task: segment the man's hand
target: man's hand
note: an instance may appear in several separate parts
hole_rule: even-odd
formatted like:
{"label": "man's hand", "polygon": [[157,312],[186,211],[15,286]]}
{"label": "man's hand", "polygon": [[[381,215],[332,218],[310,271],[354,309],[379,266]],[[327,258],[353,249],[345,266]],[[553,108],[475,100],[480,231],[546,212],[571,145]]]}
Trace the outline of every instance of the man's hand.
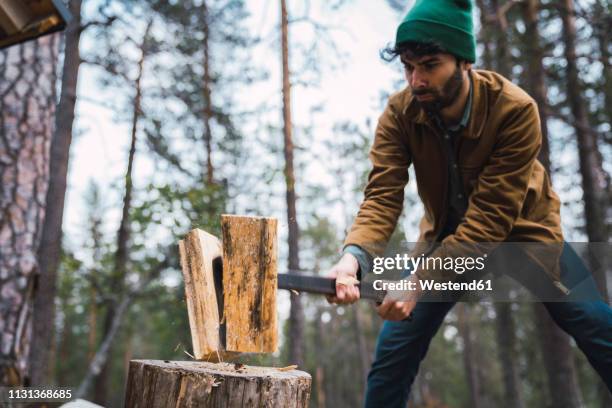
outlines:
{"label": "man's hand", "polygon": [[418,276],[412,274],[409,280],[416,283],[414,286],[415,290],[411,291],[389,291],[380,305],[376,307],[378,315],[385,320],[400,321],[409,317],[416,305],[421,293]]}
{"label": "man's hand", "polygon": [[409,317],[415,307],[417,302],[413,300],[407,301],[396,301],[385,298],[382,304],[376,308],[379,316],[385,320],[398,321],[404,320]]}
{"label": "man's hand", "polygon": [[360,297],[359,288],[355,284],[357,282],[357,273],[359,266],[357,259],[351,253],[345,253],[342,257],[339,262],[334,265],[327,276],[336,279],[336,296],[326,296],[329,303],[348,304],[356,302]]}

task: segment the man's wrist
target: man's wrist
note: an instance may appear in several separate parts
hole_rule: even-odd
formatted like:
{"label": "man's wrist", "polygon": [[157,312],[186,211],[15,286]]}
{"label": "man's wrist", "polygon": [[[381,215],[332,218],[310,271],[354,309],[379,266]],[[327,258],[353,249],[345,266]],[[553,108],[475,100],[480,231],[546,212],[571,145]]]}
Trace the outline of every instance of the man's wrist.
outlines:
{"label": "man's wrist", "polygon": [[357,260],[359,268],[359,275],[364,275],[371,270],[373,261],[371,255],[360,247],[354,244],[350,244],[343,248],[343,254],[349,253]]}
{"label": "man's wrist", "polygon": [[358,271],[360,267],[359,262],[356,256],[349,252],[344,252],[344,253],[341,259],[341,262],[346,262],[350,264],[353,269],[357,272]]}

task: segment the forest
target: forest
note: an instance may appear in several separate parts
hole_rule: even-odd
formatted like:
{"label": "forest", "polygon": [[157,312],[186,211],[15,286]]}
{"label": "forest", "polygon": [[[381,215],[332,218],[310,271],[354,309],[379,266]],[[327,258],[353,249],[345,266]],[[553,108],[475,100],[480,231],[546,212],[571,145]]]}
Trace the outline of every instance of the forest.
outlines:
{"label": "forest", "polygon": [[[368,155],[377,121],[391,95],[407,86],[400,61],[384,62],[379,52],[394,40],[395,29],[414,1],[321,0],[63,0],[72,17],[65,30],[0,51],[0,386],[69,386],[77,397],[108,407],[122,407],[130,359],[191,360],[192,346],[177,242],[195,227],[221,237],[221,213],[278,218],[279,271],[325,275],[341,255],[342,243],[359,208],[370,168]],[[612,240],[612,3],[606,0],[474,0],[474,23],[477,35],[477,69],[496,71],[524,89],[538,104],[543,142],[539,156],[562,203],[561,212],[565,241],[607,243]],[[541,304],[528,302],[460,303],[452,309],[433,341],[412,388],[409,408],[444,408],[612,407],[612,396],[573,340],[554,323]],[[360,407],[381,321],[370,301],[346,306],[330,305],[323,296],[278,291],[279,352],[247,355],[243,364],[280,367],[295,365],[312,376],[310,407]],[[423,209],[411,169],[401,218],[391,241],[415,242]],[[599,288],[609,304],[612,270],[593,274]]]}

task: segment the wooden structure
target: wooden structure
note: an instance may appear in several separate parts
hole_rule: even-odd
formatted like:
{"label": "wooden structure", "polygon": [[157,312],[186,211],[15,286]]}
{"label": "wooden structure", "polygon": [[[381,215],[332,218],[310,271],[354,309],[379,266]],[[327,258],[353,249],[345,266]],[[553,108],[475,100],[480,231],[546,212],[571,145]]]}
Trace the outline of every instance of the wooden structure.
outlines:
{"label": "wooden structure", "polygon": [[307,408],[310,396],[311,377],[307,373],[290,368],[255,367],[229,363],[177,362],[146,360],[132,360],[130,364],[125,401],[125,408],[175,408],[194,407],[217,408],[268,407],[299,408]]}

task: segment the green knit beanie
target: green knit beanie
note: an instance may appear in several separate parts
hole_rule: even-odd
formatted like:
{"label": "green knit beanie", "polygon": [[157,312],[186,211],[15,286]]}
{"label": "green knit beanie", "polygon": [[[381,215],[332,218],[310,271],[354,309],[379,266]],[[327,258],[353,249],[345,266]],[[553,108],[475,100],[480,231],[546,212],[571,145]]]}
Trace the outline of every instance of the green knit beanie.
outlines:
{"label": "green knit beanie", "polygon": [[472,0],[416,0],[415,4],[410,10],[397,29],[396,40],[396,46],[407,41],[422,43],[436,43],[452,54],[471,62],[475,62],[476,56],[476,49],[472,17]]}

